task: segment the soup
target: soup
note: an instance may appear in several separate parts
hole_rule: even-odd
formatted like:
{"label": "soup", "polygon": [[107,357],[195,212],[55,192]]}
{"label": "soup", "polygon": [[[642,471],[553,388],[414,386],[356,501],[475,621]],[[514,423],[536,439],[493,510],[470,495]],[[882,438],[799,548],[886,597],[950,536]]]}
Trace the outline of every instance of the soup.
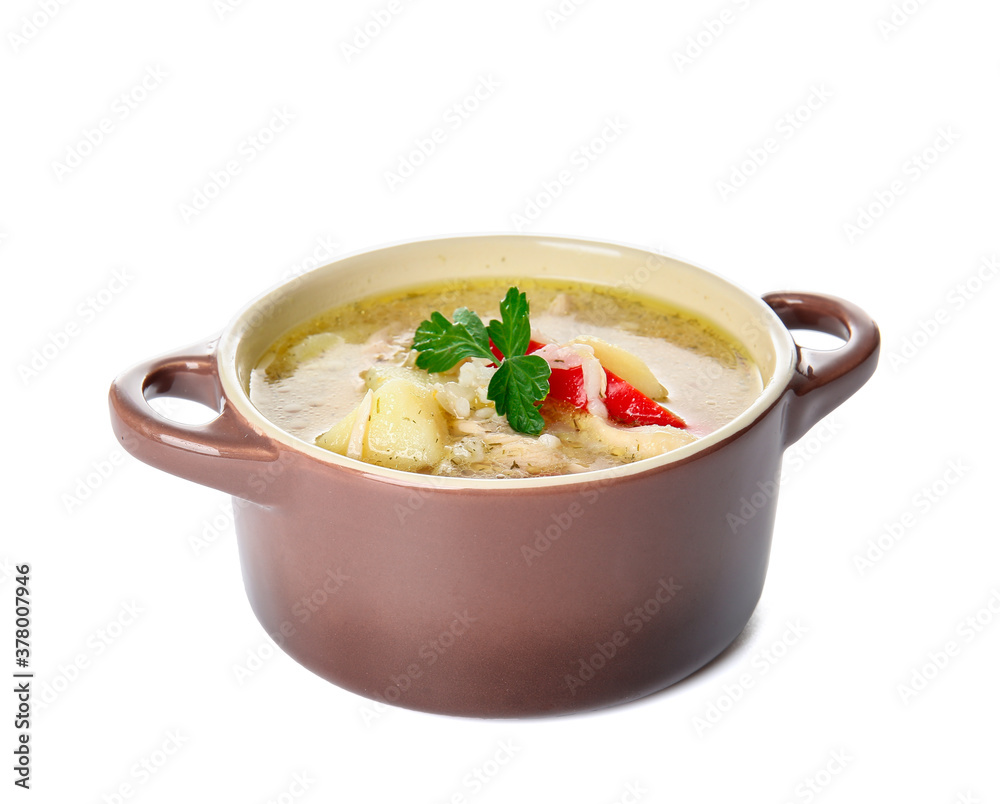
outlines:
{"label": "soup", "polygon": [[[748,408],[761,391],[761,375],[738,342],[708,322],[629,291],[569,281],[477,279],[402,291],[333,308],[281,336],[262,357],[251,376],[250,398],[263,415],[291,435],[343,455],[384,467],[443,476],[517,478],[593,471],[645,459],[681,447],[723,426]],[[477,341],[445,370],[420,368],[434,356],[467,341]],[[524,327],[518,354],[505,355],[494,341],[506,344],[506,326]],[[525,367],[541,385],[523,379]]]}

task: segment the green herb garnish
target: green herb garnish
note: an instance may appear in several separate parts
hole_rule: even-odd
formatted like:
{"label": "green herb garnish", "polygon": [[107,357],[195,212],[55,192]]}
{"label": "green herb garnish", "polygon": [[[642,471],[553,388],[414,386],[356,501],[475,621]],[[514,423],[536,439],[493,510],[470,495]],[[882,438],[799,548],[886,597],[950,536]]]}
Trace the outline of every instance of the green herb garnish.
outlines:
{"label": "green herb garnish", "polygon": [[511,286],[500,305],[501,320],[491,320],[486,328],[477,314],[463,307],[455,310],[453,323],[439,312],[434,312],[429,320],[423,321],[416,331],[413,348],[419,352],[416,362],[417,367],[432,372],[448,371],[466,357],[479,357],[496,362],[497,358],[491,347],[491,342],[502,357],[488,387],[487,398],[494,402],[498,413],[506,416],[511,427],[518,432],[536,435],[542,431],[545,423],[537,407],[549,392],[550,367],[542,357],[526,354],[530,340],[529,305],[525,293]]}
{"label": "green herb garnish", "polygon": [[419,352],[416,364],[419,368],[432,372],[447,371],[463,359],[470,357],[480,357],[490,360],[496,359],[489,347],[489,337],[486,329],[477,315],[464,307],[456,310],[454,314],[455,323],[451,322],[439,312],[432,313],[430,320],[423,321],[416,331],[413,348]]}

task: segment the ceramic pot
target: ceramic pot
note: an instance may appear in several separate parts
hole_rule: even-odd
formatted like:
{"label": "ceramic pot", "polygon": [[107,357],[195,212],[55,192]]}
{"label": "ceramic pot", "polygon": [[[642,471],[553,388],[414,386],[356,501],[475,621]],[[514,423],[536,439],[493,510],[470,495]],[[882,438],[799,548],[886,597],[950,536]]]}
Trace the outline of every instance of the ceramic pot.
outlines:
{"label": "ceramic pot", "polygon": [[[853,304],[830,296],[782,291],[759,298],[711,272],[650,252],[614,244],[541,236],[495,235],[417,241],[350,256],[288,281],[245,306],[216,339],[142,363],[116,378],[109,394],[114,431],[129,452],[153,466],[232,495],[243,575],[250,605],[266,631],[294,659],[336,685],[386,703],[432,712],[485,717],[531,716],[594,709],[646,696],[689,675],[723,651],[744,628],[761,594],[769,557],[782,452],[865,383],[876,367],[880,338],[875,323]],[[676,451],[622,467],[568,476],[506,480],[439,478],[370,466],[320,449],[280,430],[257,411],[247,395],[251,369],[273,341],[290,327],[332,306],[402,287],[486,275],[556,277],[638,289],[713,322],[740,340],[761,370],[764,388],[751,407],[723,428]],[[156,414],[146,401],[163,395],[195,400],[218,410],[218,419],[203,425],[182,425]],[[789,329],[819,330],[845,339],[840,348],[822,353],[797,346]]]}

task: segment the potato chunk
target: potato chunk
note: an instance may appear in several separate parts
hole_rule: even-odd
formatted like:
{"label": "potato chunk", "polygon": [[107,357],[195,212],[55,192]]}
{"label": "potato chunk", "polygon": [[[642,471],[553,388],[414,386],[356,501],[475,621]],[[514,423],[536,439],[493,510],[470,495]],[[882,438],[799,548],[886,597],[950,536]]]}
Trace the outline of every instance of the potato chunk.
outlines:
{"label": "potato chunk", "polygon": [[375,392],[364,447],[365,460],[382,466],[409,471],[418,471],[431,468],[445,456],[444,446],[447,436],[447,422],[444,412],[435,400],[431,390],[404,379],[392,379],[379,386]]}
{"label": "potato chunk", "polygon": [[643,360],[630,352],[594,336],[582,336],[574,339],[571,343],[579,343],[592,347],[595,356],[604,368],[627,382],[639,391],[654,400],[666,399],[667,392]]}
{"label": "potato chunk", "polygon": [[355,408],[329,430],[315,439],[315,443],[319,446],[342,455],[347,455],[347,449],[351,434],[357,421],[359,409]]}
{"label": "potato chunk", "polygon": [[[444,458],[447,433],[447,422],[444,412],[434,398],[432,390],[406,379],[397,377],[384,382],[366,398],[369,407],[361,439],[361,460],[380,466],[408,471],[419,471],[432,468]],[[360,406],[315,441],[317,445],[341,454],[347,454],[352,435],[358,436]]]}
{"label": "potato chunk", "polygon": [[418,387],[431,387],[431,381],[427,373],[410,368],[391,364],[387,365],[376,364],[363,373],[362,377],[367,387],[373,390],[377,390],[382,386],[392,380],[402,380]]}
{"label": "potato chunk", "polygon": [[308,336],[289,351],[289,356],[296,364],[308,361],[318,356],[329,349],[344,344],[344,338],[336,333],[325,332]]}

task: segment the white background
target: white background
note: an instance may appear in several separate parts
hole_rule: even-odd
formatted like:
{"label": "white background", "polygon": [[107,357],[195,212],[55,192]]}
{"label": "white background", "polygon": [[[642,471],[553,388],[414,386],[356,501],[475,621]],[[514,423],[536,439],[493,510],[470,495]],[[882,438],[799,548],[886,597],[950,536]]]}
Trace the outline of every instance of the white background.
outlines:
{"label": "white background", "polygon": [[[1000,588],[996,517],[996,337],[998,232],[1000,5],[983,0],[891,4],[886,0],[814,4],[780,0],[542,3],[388,2],[69,2],[10,0],[1,13],[0,253],[4,282],[5,497],[9,513],[0,548],[2,631],[13,631],[13,565],[32,563],[34,692],[32,790],[10,798],[49,802],[504,801],[1000,802],[996,769]],[[882,327],[884,356],[873,381],[788,453],[767,587],[758,610],[735,647],[694,678],[642,702],[589,715],[530,721],[478,721],[373,707],[276,653],[244,599],[228,498],[120,456],[108,423],[106,392],[113,377],[132,363],[216,333],[243,304],[318,253],[347,253],[415,237],[521,228],[663,248],[761,293],[781,289],[829,292],[859,303]],[[14,695],[2,693],[4,801],[12,785]],[[444,139],[402,182],[388,178],[437,127]],[[200,212],[187,210],[230,160],[240,169]],[[548,183],[562,187],[547,209],[525,222]],[[1,664],[14,668],[9,635]],[[250,143],[269,124],[282,129]]]}

